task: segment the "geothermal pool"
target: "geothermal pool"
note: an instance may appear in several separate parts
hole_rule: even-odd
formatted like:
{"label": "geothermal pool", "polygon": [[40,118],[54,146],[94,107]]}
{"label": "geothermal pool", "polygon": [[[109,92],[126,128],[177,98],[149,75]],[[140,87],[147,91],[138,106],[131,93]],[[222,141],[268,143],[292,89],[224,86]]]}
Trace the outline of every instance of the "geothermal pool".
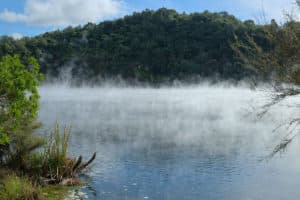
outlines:
{"label": "geothermal pool", "polygon": [[73,88],[62,85],[42,86],[40,90],[41,98],[41,108],[39,114],[39,119],[45,126],[39,131],[43,134],[48,134],[56,121],[63,125],[72,126],[72,131],[69,154],[73,156],[82,155],[86,160],[96,151],[97,157],[88,176],[81,177],[89,184],[74,195],[84,193],[80,198],[93,199],[168,199],[172,200],[193,199],[213,200],[218,199],[226,200],[297,199],[300,195],[300,142],[297,137],[284,153],[277,155],[271,159],[264,159],[285,134],[285,128],[272,132],[280,124],[300,114],[298,109],[287,105],[293,103],[294,99],[274,107],[262,118],[257,118],[255,110],[266,101],[263,93],[259,91],[254,91],[242,86],[233,86],[201,84],[192,86],[154,88],[128,87],[89,87]]}

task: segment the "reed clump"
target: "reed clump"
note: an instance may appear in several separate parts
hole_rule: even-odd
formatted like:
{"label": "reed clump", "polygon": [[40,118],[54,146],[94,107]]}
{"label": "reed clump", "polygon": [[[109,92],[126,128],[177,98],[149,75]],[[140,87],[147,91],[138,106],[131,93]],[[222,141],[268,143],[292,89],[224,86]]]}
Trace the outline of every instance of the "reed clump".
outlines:
{"label": "reed clump", "polygon": [[70,136],[71,129],[66,127],[61,130],[58,124],[56,123],[49,137],[46,139],[46,143],[43,150],[39,152],[31,154],[27,157],[27,161],[25,169],[27,175],[28,174],[35,179],[40,184],[52,184],[75,185],[80,184],[80,181],[76,177],[85,169],[89,166],[96,157],[96,152],[87,162],[83,162],[82,157],[76,158],[72,158],[68,157],[68,151]]}

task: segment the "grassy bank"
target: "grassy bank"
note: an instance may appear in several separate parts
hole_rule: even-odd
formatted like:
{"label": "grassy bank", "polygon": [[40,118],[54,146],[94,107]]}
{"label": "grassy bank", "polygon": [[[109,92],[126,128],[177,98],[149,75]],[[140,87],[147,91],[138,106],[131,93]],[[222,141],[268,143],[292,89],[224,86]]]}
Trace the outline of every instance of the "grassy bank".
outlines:
{"label": "grassy bank", "polygon": [[68,157],[68,150],[70,135],[70,129],[66,127],[62,129],[56,123],[49,137],[45,138],[43,146],[35,151],[28,153],[17,159],[15,158],[7,159],[6,165],[3,165],[0,169],[0,198],[3,200],[41,200],[45,199],[54,200],[62,199],[67,196],[69,191],[83,184],[78,178],[78,176],[95,158],[95,154],[88,162],[83,162],[81,156],[77,159]]}
{"label": "grassy bank", "polygon": [[61,186],[53,185],[49,185],[42,187],[43,186],[34,185],[30,179],[30,178],[24,176],[22,177],[14,175],[6,175],[6,176],[2,181],[2,183],[0,187],[0,196],[2,200],[61,200],[67,198],[70,191],[76,189],[76,187]]}

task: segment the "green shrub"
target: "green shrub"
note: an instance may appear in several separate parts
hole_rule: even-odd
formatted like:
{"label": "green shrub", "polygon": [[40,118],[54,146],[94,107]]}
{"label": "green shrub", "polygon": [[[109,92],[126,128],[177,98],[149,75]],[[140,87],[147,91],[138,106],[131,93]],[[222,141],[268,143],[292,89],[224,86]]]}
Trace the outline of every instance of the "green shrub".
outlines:
{"label": "green shrub", "polygon": [[13,144],[10,145],[14,148],[12,148],[7,156],[6,163],[7,167],[8,167],[15,170],[20,171],[26,170],[29,166],[27,166],[28,162],[28,158],[35,154],[36,154],[34,150],[38,149],[44,145],[46,141],[44,137],[39,137],[34,134],[35,130],[41,126],[41,125],[42,124],[33,122],[27,125],[23,126],[21,126],[23,130],[18,130],[13,133],[12,135],[14,139],[13,140]]}

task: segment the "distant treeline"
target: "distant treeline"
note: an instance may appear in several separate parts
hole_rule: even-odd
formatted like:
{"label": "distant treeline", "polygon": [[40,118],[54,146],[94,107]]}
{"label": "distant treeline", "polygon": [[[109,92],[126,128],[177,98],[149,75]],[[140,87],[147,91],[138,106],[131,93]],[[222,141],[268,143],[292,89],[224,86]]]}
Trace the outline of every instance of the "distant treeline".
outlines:
{"label": "distant treeline", "polygon": [[274,21],[267,25],[257,25],[252,20],[242,21],[225,12],[213,13],[206,11],[201,13],[181,14],[173,10],[163,8],[156,11],[148,10],[112,21],[105,21],[98,24],[89,23],[83,26],[71,27],[47,33],[34,37],[27,37],[17,40],[7,36],[2,37],[0,41],[0,57],[9,54],[19,54],[23,61],[32,56],[39,60],[41,67],[41,71],[51,77],[57,77],[61,71],[70,70],[72,77],[91,80],[101,77],[105,78],[118,77],[127,80],[135,80],[149,82],[159,82],[163,80],[178,80],[187,79],[194,76],[209,77],[216,77],[220,79],[228,79],[239,80],[256,74],[242,62],[243,61],[232,46],[237,41],[248,41],[248,35],[266,49],[272,48],[267,39],[267,29],[278,24]]}

